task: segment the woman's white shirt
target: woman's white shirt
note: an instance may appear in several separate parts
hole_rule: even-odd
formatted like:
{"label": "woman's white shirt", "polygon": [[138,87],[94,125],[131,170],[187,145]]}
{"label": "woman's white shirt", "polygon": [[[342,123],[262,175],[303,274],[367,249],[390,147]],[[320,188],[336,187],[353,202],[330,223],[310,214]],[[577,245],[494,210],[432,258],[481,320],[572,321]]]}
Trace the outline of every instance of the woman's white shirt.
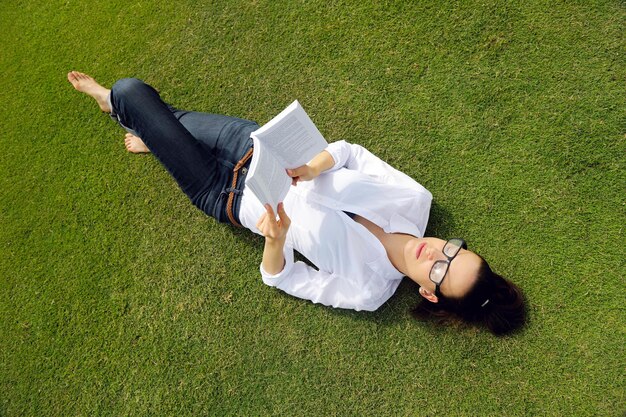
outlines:
{"label": "woman's white shirt", "polygon": [[[260,268],[263,282],[294,296],[333,307],[372,311],[384,304],[395,292],[404,275],[392,266],[380,241],[362,225],[352,220],[345,212],[357,214],[371,221],[388,233],[398,232],[423,238],[428,219],[432,197],[431,193],[411,178],[386,163],[361,146],[343,141],[330,143],[326,150],[333,156],[336,165],[312,181],[300,182],[291,188],[284,202],[285,209],[292,222],[284,246],[285,266],[280,273],[272,275]],[[266,209],[246,186],[243,193],[239,216],[243,226],[258,234],[256,223]],[[316,266],[318,270],[300,261],[294,262],[294,249]]]}

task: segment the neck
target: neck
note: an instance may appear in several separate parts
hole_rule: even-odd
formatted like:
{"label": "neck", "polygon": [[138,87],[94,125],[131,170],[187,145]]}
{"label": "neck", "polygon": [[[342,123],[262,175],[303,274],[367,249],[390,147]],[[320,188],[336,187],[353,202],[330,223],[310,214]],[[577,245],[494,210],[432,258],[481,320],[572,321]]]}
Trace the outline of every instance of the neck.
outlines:
{"label": "neck", "polygon": [[403,274],[407,275],[406,261],[404,255],[404,246],[414,237],[409,235],[397,233],[385,233],[384,238],[379,238],[385,249],[388,257],[394,267]]}
{"label": "neck", "polygon": [[383,229],[372,222],[362,217],[357,215],[354,220],[363,225],[379,240],[385,249],[388,258],[392,264],[397,270],[406,275],[406,264],[404,256],[404,248],[409,240],[413,239],[413,236],[399,233],[386,233]]}

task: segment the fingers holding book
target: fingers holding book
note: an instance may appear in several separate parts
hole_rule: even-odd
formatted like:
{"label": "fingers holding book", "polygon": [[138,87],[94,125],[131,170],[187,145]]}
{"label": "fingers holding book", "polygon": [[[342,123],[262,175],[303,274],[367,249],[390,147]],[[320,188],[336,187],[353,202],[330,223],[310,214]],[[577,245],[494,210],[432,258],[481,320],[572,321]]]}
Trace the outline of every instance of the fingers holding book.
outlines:
{"label": "fingers holding book", "polygon": [[308,165],[304,165],[293,169],[287,169],[287,173],[292,179],[292,185],[296,186],[298,181],[308,181],[316,178],[319,174],[318,170]]}
{"label": "fingers holding book", "polygon": [[277,208],[278,218],[270,204],[265,205],[266,212],[259,218],[256,227],[265,237],[267,241],[284,243],[291,221],[284,209],[284,203],[279,203]]}
{"label": "fingers holding book", "polygon": [[324,150],[319,153],[308,163],[297,168],[291,169],[287,169],[287,173],[292,179],[292,185],[296,186],[298,181],[309,181],[314,179],[324,172],[330,169],[335,165],[335,161],[332,155],[326,150]]}

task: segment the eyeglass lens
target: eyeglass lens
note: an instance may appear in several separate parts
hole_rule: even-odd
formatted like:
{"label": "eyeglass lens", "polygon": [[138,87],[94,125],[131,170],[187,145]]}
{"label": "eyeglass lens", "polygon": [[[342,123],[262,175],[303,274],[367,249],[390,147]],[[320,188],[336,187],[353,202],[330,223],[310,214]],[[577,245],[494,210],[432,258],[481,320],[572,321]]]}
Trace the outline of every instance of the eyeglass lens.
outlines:
{"label": "eyeglass lens", "polygon": [[430,279],[435,283],[440,284],[443,279],[447,271],[448,267],[448,263],[445,261],[437,261],[433,266],[430,272]]}
{"label": "eyeglass lens", "polygon": [[[440,260],[435,262],[430,272],[430,280],[438,284],[442,282],[444,277],[447,272],[449,265],[449,261]],[[454,258],[459,252],[463,245],[463,240],[454,238],[456,239],[451,239],[444,245],[443,252],[448,258]]]}
{"label": "eyeglass lens", "polygon": [[462,241],[459,239],[451,239],[446,243],[444,247],[443,252],[447,257],[453,257],[458,253],[462,246]]}

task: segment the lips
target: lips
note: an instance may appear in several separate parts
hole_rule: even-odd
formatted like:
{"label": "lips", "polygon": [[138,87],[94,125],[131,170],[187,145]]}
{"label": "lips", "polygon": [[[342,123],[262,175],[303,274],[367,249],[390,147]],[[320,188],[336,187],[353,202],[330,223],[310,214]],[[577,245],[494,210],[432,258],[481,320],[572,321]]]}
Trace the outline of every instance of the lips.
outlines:
{"label": "lips", "polygon": [[420,243],[422,244],[418,245],[416,252],[416,258],[419,259],[419,256],[420,258],[422,252],[426,245],[426,243]]}

